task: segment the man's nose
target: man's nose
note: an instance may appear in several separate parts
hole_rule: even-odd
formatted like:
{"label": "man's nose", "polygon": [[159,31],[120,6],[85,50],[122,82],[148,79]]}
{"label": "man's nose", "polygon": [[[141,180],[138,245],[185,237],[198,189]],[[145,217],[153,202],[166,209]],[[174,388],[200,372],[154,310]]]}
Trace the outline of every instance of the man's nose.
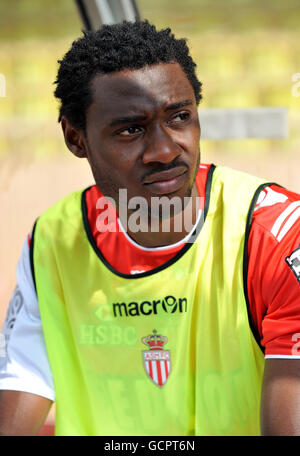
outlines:
{"label": "man's nose", "polygon": [[159,125],[155,125],[148,134],[146,147],[143,154],[143,163],[146,164],[153,162],[158,162],[167,164],[172,162],[176,157],[180,155],[181,151],[180,147],[174,140],[170,132],[168,132],[166,127]]}

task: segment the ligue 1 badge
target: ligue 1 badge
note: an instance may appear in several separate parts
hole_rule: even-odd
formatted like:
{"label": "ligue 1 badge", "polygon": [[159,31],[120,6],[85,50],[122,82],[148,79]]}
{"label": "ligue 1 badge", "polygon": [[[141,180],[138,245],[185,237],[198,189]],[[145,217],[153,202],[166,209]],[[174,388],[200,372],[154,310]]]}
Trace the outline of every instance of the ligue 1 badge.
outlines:
{"label": "ligue 1 badge", "polygon": [[158,332],[154,329],[152,334],[142,338],[142,342],[150,349],[143,351],[143,361],[146,373],[151,380],[156,385],[160,387],[164,386],[171,372],[171,368],[170,351],[163,348],[168,341],[167,337],[156,333]]}
{"label": "ligue 1 badge", "polygon": [[299,283],[300,283],[300,244],[299,247],[295,250],[292,253],[289,257],[285,258],[285,260],[288,264],[293,272]]}

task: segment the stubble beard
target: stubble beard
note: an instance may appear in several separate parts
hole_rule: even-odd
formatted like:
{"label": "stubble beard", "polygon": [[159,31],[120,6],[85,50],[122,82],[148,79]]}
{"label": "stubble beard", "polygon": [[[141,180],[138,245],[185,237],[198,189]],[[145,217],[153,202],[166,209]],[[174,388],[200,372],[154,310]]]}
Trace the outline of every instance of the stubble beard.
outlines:
{"label": "stubble beard", "polygon": [[[153,223],[160,226],[166,221],[172,219],[185,211],[186,207],[190,204],[194,205],[193,198],[197,192],[193,194],[194,186],[200,163],[200,149],[198,145],[197,159],[194,174],[190,184],[184,196],[167,195],[163,196],[151,197],[149,202],[147,198],[137,195],[140,199],[145,201],[145,205],[142,205],[141,210],[141,215],[144,216],[144,228],[147,232]],[[88,159],[95,182],[98,189],[104,197],[109,199],[113,203],[118,216],[121,213],[125,216],[127,221],[136,211],[129,207],[130,203],[130,198],[123,201],[120,197],[120,190],[125,191],[127,196],[127,188],[122,189],[109,177],[108,173],[99,172],[99,169],[94,164],[92,160],[89,146],[88,144],[89,154],[90,159]],[[173,204],[174,198],[177,198],[177,204]],[[166,204],[159,204],[159,201],[164,201]],[[156,203],[157,210],[152,210]],[[121,199],[122,204],[119,203]],[[122,218],[122,224],[124,224]]]}

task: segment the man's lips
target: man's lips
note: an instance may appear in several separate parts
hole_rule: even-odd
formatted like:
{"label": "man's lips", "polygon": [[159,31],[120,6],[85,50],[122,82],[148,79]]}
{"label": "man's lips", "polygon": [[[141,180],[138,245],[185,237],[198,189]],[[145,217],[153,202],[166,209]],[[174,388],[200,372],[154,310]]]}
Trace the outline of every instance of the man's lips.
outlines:
{"label": "man's lips", "polygon": [[183,174],[187,171],[187,167],[181,166],[177,166],[171,169],[167,170],[165,170],[160,172],[154,173],[147,177],[143,180],[143,184],[150,184],[159,182],[163,182],[174,179],[175,178]]}
{"label": "man's lips", "polygon": [[147,177],[143,181],[143,185],[147,186],[153,193],[162,195],[171,193],[175,192],[181,188],[184,183],[186,179],[186,174],[188,170],[186,166],[178,166],[168,170],[154,173]]}

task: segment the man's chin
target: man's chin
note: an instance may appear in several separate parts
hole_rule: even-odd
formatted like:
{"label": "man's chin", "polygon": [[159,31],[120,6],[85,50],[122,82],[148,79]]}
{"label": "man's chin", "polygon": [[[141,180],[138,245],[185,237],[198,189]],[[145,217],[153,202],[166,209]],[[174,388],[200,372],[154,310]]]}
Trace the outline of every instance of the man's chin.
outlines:
{"label": "man's chin", "polygon": [[149,216],[156,218],[163,219],[171,218],[182,213],[186,209],[188,205],[192,204],[192,199],[193,189],[188,187],[188,190],[169,193],[168,194],[152,196],[149,201],[148,206],[148,212]]}

